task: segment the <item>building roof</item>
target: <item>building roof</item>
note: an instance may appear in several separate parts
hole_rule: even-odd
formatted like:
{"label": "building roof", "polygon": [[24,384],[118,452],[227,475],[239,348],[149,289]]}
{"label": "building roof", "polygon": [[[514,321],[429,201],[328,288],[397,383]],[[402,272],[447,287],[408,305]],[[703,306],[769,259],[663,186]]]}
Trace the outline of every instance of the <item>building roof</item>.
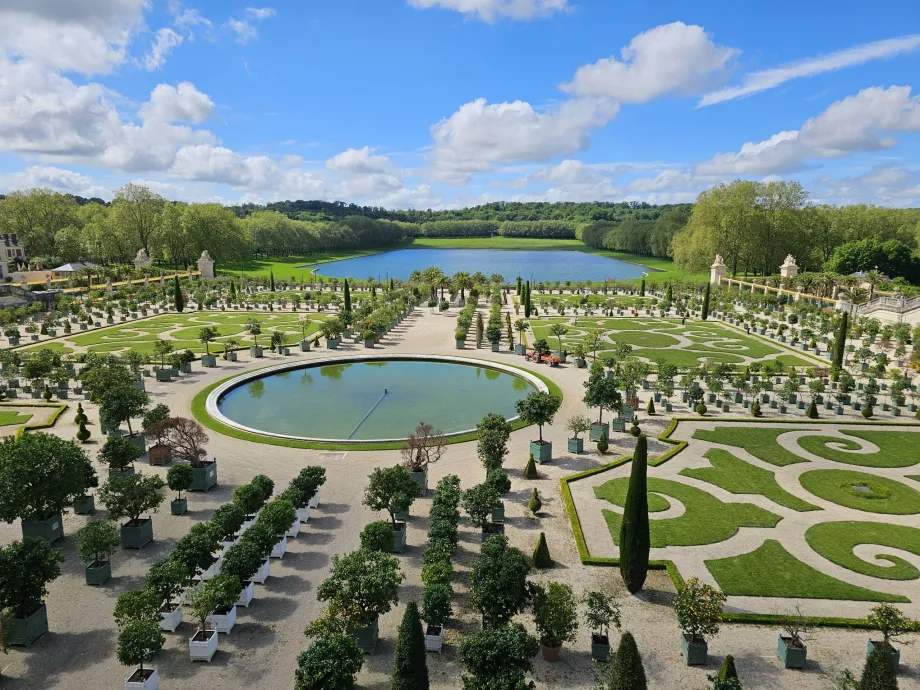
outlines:
{"label": "building roof", "polygon": [[67,272],[77,272],[85,268],[97,268],[98,266],[90,262],[70,262],[72,263],[65,264],[51,270],[62,273]]}

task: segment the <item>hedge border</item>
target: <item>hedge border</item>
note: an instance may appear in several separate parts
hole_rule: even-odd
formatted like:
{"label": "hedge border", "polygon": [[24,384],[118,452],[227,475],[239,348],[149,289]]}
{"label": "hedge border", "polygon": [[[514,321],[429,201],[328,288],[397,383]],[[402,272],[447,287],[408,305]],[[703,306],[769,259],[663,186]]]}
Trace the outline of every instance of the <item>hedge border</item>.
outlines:
{"label": "hedge border", "polygon": [[[633,460],[632,456],[625,456],[610,463],[565,477],[560,479],[562,496],[575,541],[580,560],[583,565],[603,567],[619,567],[619,559],[592,557],[588,551],[577,510],[571,495],[570,483],[619,467]],[[674,446],[658,458],[647,463],[653,467],[658,467],[678,454],[690,444],[686,441],[670,439],[681,422],[699,421],[752,422],[759,424],[779,423],[788,424],[805,424],[868,425],[879,426],[878,422],[861,421],[857,422],[841,422],[833,420],[809,420],[805,422],[794,420],[768,420],[752,418],[726,418],[716,420],[710,417],[674,417],[658,440]],[[723,622],[758,625],[780,625],[784,619],[783,615],[750,613],[724,612]],[[835,617],[805,617],[806,622],[814,626],[862,629],[872,629],[866,620]],[[678,593],[683,589],[685,582],[674,562],[669,560],[649,561],[649,570],[666,570]],[[897,426],[919,427],[919,422],[893,424]],[[920,621],[915,629],[920,632]]]}
{"label": "hedge border", "polygon": [[0,404],[0,408],[25,407],[52,408],[57,408],[48,421],[40,424],[27,424],[22,426],[16,433],[18,435],[29,431],[33,431],[50,428],[54,427],[59,417],[68,409],[69,405],[65,403],[18,403],[4,402]]}
{"label": "hedge border", "polygon": [[[259,435],[235,429],[216,420],[207,413],[206,406],[207,398],[214,389],[232,378],[237,378],[238,374],[218,381],[204,388],[195,395],[191,403],[191,412],[194,418],[205,427],[222,435],[241,440],[268,445],[309,450],[340,451],[364,451],[397,450],[403,447],[404,441],[385,443],[327,443],[300,441]],[[563,398],[562,390],[555,382],[540,373],[509,363],[508,366],[535,376],[545,383],[551,395]],[[470,433],[446,439],[449,445],[477,440],[477,433]],[[514,431],[524,428],[529,425],[519,420],[511,424]],[[252,370],[254,372],[268,367]]]}

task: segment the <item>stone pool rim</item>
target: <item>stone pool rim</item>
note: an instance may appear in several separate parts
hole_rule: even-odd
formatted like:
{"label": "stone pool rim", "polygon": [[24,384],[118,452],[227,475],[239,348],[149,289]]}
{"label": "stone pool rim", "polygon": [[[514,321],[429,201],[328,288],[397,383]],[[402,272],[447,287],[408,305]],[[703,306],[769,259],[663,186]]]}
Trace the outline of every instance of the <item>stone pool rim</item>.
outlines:
{"label": "stone pool rim", "polygon": [[[418,355],[402,353],[394,354],[327,356],[315,359],[292,361],[244,373],[221,383],[209,393],[205,403],[205,410],[209,417],[230,428],[258,436],[308,443],[354,445],[402,443],[406,437],[354,440],[334,438],[307,437],[271,432],[247,426],[225,416],[219,409],[219,403],[222,397],[239,387],[257,380],[288,371],[317,368],[330,365],[382,361],[414,361],[447,363],[493,369],[519,378],[534,386],[537,391],[550,392],[548,386],[537,376],[525,370],[499,362],[461,357],[452,355]],[[475,433],[476,428],[444,433],[445,438],[450,439]],[[508,418],[509,424],[518,421],[518,416]]]}

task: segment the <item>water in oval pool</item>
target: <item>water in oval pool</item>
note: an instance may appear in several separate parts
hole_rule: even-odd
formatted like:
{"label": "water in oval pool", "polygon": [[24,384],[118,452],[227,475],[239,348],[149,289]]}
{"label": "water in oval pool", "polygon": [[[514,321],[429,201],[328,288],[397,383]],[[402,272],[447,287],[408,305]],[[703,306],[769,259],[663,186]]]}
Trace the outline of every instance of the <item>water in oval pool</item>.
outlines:
{"label": "water in oval pool", "polygon": [[407,280],[414,270],[422,270],[429,266],[437,266],[449,275],[462,271],[471,273],[479,271],[487,275],[500,274],[508,281],[514,281],[517,276],[537,282],[572,281],[602,281],[606,278],[621,280],[641,278],[647,270],[642,266],[579,251],[566,250],[557,251],[464,249],[405,249],[321,264],[316,267],[316,272],[327,276],[363,278],[372,277],[384,280],[391,278]]}
{"label": "water in oval pool", "polygon": [[515,414],[514,403],[535,389],[521,378],[488,368],[439,362],[411,361],[379,361],[336,364],[280,373],[249,382],[231,391],[220,400],[219,409],[227,418],[251,428],[277,434],[313,438],[364,440],[406,438],[420,420],[446,432],[471,430],[486,413],[496,412],[512,418]]}

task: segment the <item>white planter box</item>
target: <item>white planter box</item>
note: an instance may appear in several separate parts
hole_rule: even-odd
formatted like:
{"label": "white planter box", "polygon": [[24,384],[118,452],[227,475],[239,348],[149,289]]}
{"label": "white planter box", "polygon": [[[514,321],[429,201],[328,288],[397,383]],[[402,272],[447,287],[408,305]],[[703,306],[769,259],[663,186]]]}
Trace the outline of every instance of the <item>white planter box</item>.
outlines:
{"label": "white planter box", "polygon": [[220,633],[229,634],[236,622],[237,618],[237,608],[235,604],[226,614],[222,614],[212,613],[211,617],[212,623],[217,632]]}
{"label": "white planter box", "polygon": [[427,626],[425,637],[425,647],[426,651],[441,653],[443,644],[444,634],[444,626],[441,624],[439,633],[435,635],[428,634],[428,630],[436,626]]}
{"label": "white planter box", "polygon": [[283,536],[280,540],[273,548],[270,554],[270,558],[275,558],[282,559],[287,550],[287,536]]}
{"label": "white planter box", "polygon": [[202,581],[207,581],[215,577],[220,574],[220,570],[222,562],[222,558],[218,558],[209,568],[202,573],[200,577]]}
{"label": "white planter box", "polygon": [[129,680],[130,676],[125,679],[125,686],[126,690],[158,690],[158,672],[155,667],[152,674],[144,681],[140,682],[133,682]]}
{"label": "white planter box", "polygon": [[303,523],[308,522],[310,517],[311,509],[308,504],[305,508],[298,508],[296,511],[297,518]]}
{"label": "white planter box", "polygon": [[217,650],[218,646],[218,634],[216,630],[210,630],[211,635],[208,640],[199,642],[194,640],[194,637],[189,639],[189,649],[191,661],[205,661],[210,662]]}
{"label": "white planter box", "polygon": [[183,610],[177,606],[173,611],[169,612],[160,610],[160,615],[161,621],[160,626],[163,631],[175,632],[177,628],[181,623],[183,619]]}
{"label": "white planter box", "polygon": [[236,539],[231,541],[224,541],[220,542],[221,547],[223,552],[224,552],[239,541],[240,540]]}
{"label": "white planter box", "polygon": [[284,537],[296,538],[300,532],[300,527],[301,523],[299,519],[295,519],[290,528]]}
{"label": "white planter box", "polygon": [[237,601],[235,605],[238,606],[248,607],[254,597],[254,583],[251,581],[247,583],[241,591]]}
{"label": "white planter box", "polygon": [[318,489],[316,493],[313,497],[309,502],[309,508],[317,508],[320,503],[320,490]]}
{"label": "white planter box", "polygon": [[252,579],[253,583],[264,584],[268,578],[270,573],[270,564],[269,560],[265,560],[262,565],[253,577]]}

